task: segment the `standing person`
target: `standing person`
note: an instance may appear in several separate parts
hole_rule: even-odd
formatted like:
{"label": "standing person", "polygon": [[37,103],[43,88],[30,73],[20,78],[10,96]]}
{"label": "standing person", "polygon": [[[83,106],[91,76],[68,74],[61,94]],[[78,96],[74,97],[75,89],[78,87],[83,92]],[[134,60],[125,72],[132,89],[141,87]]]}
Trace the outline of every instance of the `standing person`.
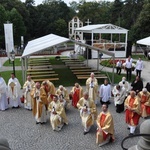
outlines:
{"label": "standing person", "polygon": [[150,117],[150,94],[147,90],[146,88],[143,88],[141,92],[138,93],[139,98],[140,102],[141,110],[141,116],[144,118],[148,117],[149,115]]}
{"label": "standing person", "polygon": [[72,107],[73,105],[76,109],[77,108],[77,104],[81,97],[83,97],[83,90],[81,86],[77,83],[74,84],[76,85],[72,88],[71,93],[72,97],[71,95],[72,99]]}
{"label": "standing person", "polygon": [[56,131],[60,131],[64,124],[68,125],[68,122],[66,114],[63,106],[58,99],[58,96],[57,95],[53,95],[53,100],[49,105],[48,109],[50,113],[50,122],[53,130]]}
{"label": "standing person", "polygon": [[128,81],[126,81],[126,77],[122,77],[122,81],[119,82],[119,85],[123,88],[125,89],[126,93],[126,98],[129,94],[130,89],[131,91],[131,87]]}
{"label": "standing person", "polygon": [[12,107],[13,108],[19,108],[20,102],[20,92],[21,86],[18,79],[15,77],[14,73],[11,73],[11,77],[8,82],[8,97],[9,103]]}
{"label": "standing person", "polygon": [[35,83],[31,78],[31,76],[27,76],[27,81],[24,83],[23,88],[23,95],[25,100],[24,101],[24,107],[29,110],[32,110],[32,101],[31,92],[35,85]]}
{"label": "standing person", "polygon": [[141,72],[143,69],[143,62],[140,57],[138,61],[137,59],[135,70],[136,68],[136,76],[139,76],[141,79]]}
{"label": "standing person", "polygon": [[118,60],[116,64],[116,72],[119,76],[121,74],[122,66],[122,61],[120,60]]}
{"label": "standing person", "polygon": [[128,126],[129,131],[130,129],[130,134],[128,135],[133,135],[135,131],[136,127],[139,123],[140,113],[140,105],[138,97],[136,95],[135,91],[131,91],[129,96],[126,98],[125,102],[125,106],[126,110],[125,111],[126,120],[125,120]]}
{"label": "standing person", "polygon": [[49,104],[52,100],[52,95],[55,95],[55,91],[56,92],[54,84],[48,80],[46,80],[42,82],[42,86],[44,82],[45,90],[46,94],[48,98],[48,102]]}
{"label": "standing person", "polygon": [[0,110],[4,111],[4,110],[8,109],[8,105],[7,96],[7,86],[5,80],[1,77],[1,73],[0,76]]}
{"label": "standing person", "polygon": [[101,146],[109,142],[113,142],[114,140],[114,125],[113,118],[111,114],[108,110],[108,106],[106,103],[102,105],[102,112],[98,115],[97,119],[96,123],[97,121],[97,126],[96,141],[96,145],[97,143],[100,147]]}
{"label": "standing person", "polygon": [[38,123],[42,124],[46,123],[47,119],[46,118],[46,110],[47,98],[46,93],[43,87],[42,88],[39,82],[36,82],[35,87],[32,91],[31,94],[32,99],[33,97],[33,114],[35,118],[36,122],[36,124],[40,124]]}
{"label": "standing person", "polygon": [[147,82],[145,87],[148,91],[149,93],[150,91],[150,82]]}
{"label": "standing person", "polygon": [[96,103],[94,104],[97,104],[97,100],[95,99],[97,99],[98,89],[98,83],[97,79],[93,76],[95,76],[93,72],[89,75],[91,76],[86,80],[86,88],[89,93],[89,97]]}
{"label": "standing person", "polygon": [[111,88],[110,84],[109,84],[107,79],[105,79],[104,82],[105,83],[101,85],[99,89],[99,91],[100,103],[103,104],[105,103],[110,104],[111,102],[110,103],[111,93]]}
{"label": "standing person", "polygon": [[116,112],[118,113],[122,113],[120,112],[124,111],[124,101],[126,96],[126,92],[124,88],[123,89],[120,85],[116,85],[113,89],[112,91],[114,96],[114,103],[116,107]]}
{"label": "standing person", "polygon": [[70,103],[69,99],[69,95],[67,90],[64,86],[60,85],[58,89],[56,90],[55,94],[59,96],[59,99],[62,104],[63,104],[64,108],[68,108]]}
{"label": "standing person", "polygon": [[130,55],[126,60],[125,64],[126,76],[127,80],[131,81],[129,80],[131,80],[132,70],[132,59]]}
{"label": "standing person", "polygon": [[136,76],[135,80],[131,83],[132,89],[132,90],[136,92],[136,94],[141,91],[142,91],[143,87],[143,81],[138,77],[140,76]]}
{"label": "standing person", "polygon": [[89,96],[88,92],[84,92],[83,97],[78,101],[77,106],[80,111],[80,115],[82,122],[82,124],[84,128],[84,133],[82,134],[86,135],[89,131],[92,125],[93,125],[96,118],[97,113],[96,106],[94,102]]}

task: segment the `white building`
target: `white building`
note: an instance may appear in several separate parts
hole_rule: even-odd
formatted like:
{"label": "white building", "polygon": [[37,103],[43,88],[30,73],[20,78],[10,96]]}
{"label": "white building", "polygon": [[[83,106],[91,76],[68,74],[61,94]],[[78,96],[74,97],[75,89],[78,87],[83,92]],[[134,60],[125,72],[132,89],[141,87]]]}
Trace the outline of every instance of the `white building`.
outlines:
{"label": "white building", "polygon": [[79,20],[80,19],[76,16],[74,17],[72,17],[74,18],[70,21],[68,26],[69,26],[68,30],[69,28],[69,37],[70,39],[74,39],[74,40],[78,38],[78,36],[80,40],[83,40],[83,32],[75,32],[76,27],[77,28],[79,28],[83,27],[83,22]]}

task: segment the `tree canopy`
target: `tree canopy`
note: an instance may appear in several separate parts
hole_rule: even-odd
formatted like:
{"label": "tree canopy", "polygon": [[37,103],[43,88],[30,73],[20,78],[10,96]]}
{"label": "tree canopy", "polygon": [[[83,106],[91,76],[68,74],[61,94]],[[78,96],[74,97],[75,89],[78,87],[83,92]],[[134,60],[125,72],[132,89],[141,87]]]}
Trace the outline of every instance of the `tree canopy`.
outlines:
{"label": "tree canopy", "polygon": [[51,33],[66,37],[68,37],[68,23],[74,16],[78,16],[81,21],[86,25],[85,21],[90,18],[91,24],[95,24],[110,23],[120,26],[129,30],[129,40],[133,41],[133,42],[139,39],[144,37],[149,36],[150,30],[149,26],[150,22],[150,0],[114,0],[113,2],[101,1],[96,1],[86,2],[86,0],[81,0],[78,2],[74,1],[70,2],[70,6],[69,6],[61,0],[43,0],[43,3],[35,7],[35,0],[26,0],[24,3],[19,0],[1,0],[0,11],[0,47],[5,49],[4,32],[4,23],[10,21],[13,25],[14,37],[15,45],[20,45],[20,36],[24,36],[26,42],[32,39],[40,37]]}

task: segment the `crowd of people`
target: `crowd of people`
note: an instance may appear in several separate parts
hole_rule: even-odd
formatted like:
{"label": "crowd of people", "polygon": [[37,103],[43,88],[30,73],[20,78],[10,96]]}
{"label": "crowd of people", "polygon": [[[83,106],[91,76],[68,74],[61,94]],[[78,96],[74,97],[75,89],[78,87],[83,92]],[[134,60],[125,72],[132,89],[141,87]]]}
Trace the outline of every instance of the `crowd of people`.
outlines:
{"label": "crowd of people", "polygon": [[[122,81],[112,88],[107,79],[105,79],[103,84],[98,87],[98,81],[94,75],[94,73],[91,73],[89,78],[86,81],[86,89],[84,92],[82,87],[77,82],[72,88],[70,92],[62,85],[60,85],[57,90],[53,83],[48,80],[46,80],[41,83],[33,81],[30,76],[27,76],[27,79],[23,86],[22,92],[21,90],[21,86],[18,80],[13,73],[12,73],[7,85],[3,78],[2,78],[0,74],[0,110],[4,111],[9,108],[19,108],[21,105],[21,101],[23,104],[25,109],[31,110],[35,119],[36,124],[45,124],[47,121],[47,116],[49,113],[49,120],[53,130],[56,131],[60,131],[64,125],[68,125],[68,120],[66,110],[70,108],[71,104],[74,108],[79,110],[79,114],[81,118],[82,125],[84,129],[83,134],[85,135],[90,132],[92,125],[97,124],[96,139],[96,143],[101,146],[109,142],[113,142],[115,139],[113,115],[109,112],[108,107],[111,103],[113,97],[115,108],[116,106],[116,112],[119,113],[125,111],[125,121],[127,124],[130,131],[130,135],[134,135],[137,124],[138,125],[140,117],[146,118],[150,116],[150,86],[149,82],[144,88],[142,81],[138,75],[136,78],[131,84],[125,79],[127,78],[123,76]],[[102,107],[102,111],[98,114],[97,108],[98,100]]]}

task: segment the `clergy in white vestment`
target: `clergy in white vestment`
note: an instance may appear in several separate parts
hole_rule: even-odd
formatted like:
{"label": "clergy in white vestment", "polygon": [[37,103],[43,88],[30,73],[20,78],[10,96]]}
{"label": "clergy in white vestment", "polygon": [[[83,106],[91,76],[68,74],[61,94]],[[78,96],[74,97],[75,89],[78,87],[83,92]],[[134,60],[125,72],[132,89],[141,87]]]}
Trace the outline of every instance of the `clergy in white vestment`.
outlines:
{"label": "clergy in white vestment", "polygon": [[63,104],[58,100],[58,95],[53,95],[53,101],[49,104],[48,109],[50,113],[50,122],[53,130],[56,131],[60,131],[65,123],[66,126],[67,124],[68,126],[68,122],[64,107],[63,108]]}
{"label": "clergy in white vestment", "polygon": [[101,104],[107,103],[108,104],[112,103],[110,102],[111,94],[111,87],[109,83],[108,85],[108,81],[106,78],[104,81],[104,84],[101,85],[99,89],[99,95]]}
{"label": "clergy in white vestment", "polygon": [[36,82],[35,87],[31,92],[31,96],[33,99],[33,105],[32,109],[33,107],[32,111],[36,121],[36,124],[43,124],[47,122],[46,106],[47,102],[47,96],[45,90],[43,86],[41,87],[40,83],[38,82]]}
{"label": "clergy in white vestment", "polygon": [[119,85],[118,85],[114,86],[114,87],[112,91],[112,92],[114,96],[114,103],[116,107],[116,112],[118,113],[122,113],[120,112],[124,111],[124,101],[126,96],[126,92],[124,88]]}
{"label": "clergy in white vestment", "polygon": [[94,123],[97,117],[97,111],[96,106],[94,102],[90,97],[89,99],[89,95],[88,92],[84,92],[83,97],[78,101],[77,106],[77,107],[80,111],[80,115],[82,122],[82,124],[84,128],[84,133],[83,133],[84,135],[88,133],[91,127]]}
{"label": "clergy in white vestment", "polygon": [[27,76],[27,81],[24,83],[23,88],[24,103],[24,108],[28,109],[29,110],[33,109],[32,108],[32,104],[33,102],[32,101],[31,92],[33,89],[35,85],[35,83],[31,78],[30,76]]}
{"label": "clergy in white vestment", "polygon": [[89,93],[89,97],[93,100],[94,100],[95,104],[97,104],[97,100],[98,88],[98,82],[96,78],[94,77],[94,73],[92,72],[90,76],[86,81],[86,89]]}
{"label": "clergy in white vestment", "polygon": [[15,76],[13,72],[11,75],[11,77],[8,82],[8,95],[9,103],[12,108],[19,108],[20,102],[20,92],[21,86],[18,80]]}
{"label": "clergy in white vestment", "polygon": [[126,98],[128,96],[131,89],[131,87],[128,81],[126,81],[126,77],[122,77],[122,81],[119,82],[119,85],[123,88],[125,89],[126,93]]}
{"label": "clergy in white vestment", "polygon": [[8,107],[8,103],[6,93],[7,95],[7,86],[5,80],[1,77],[1,73],[0,76],[0,110],[2,110],[2,111],[7,109]]}
{"label": "clergy in white vestment", "polygon": [[63,104],[64,108],[68,108],[70,106],[69,95],[67,90],[64,86],[60,85],[58,89],[56,91],[56,95],[60,96],[59,97],[60,102]]}

